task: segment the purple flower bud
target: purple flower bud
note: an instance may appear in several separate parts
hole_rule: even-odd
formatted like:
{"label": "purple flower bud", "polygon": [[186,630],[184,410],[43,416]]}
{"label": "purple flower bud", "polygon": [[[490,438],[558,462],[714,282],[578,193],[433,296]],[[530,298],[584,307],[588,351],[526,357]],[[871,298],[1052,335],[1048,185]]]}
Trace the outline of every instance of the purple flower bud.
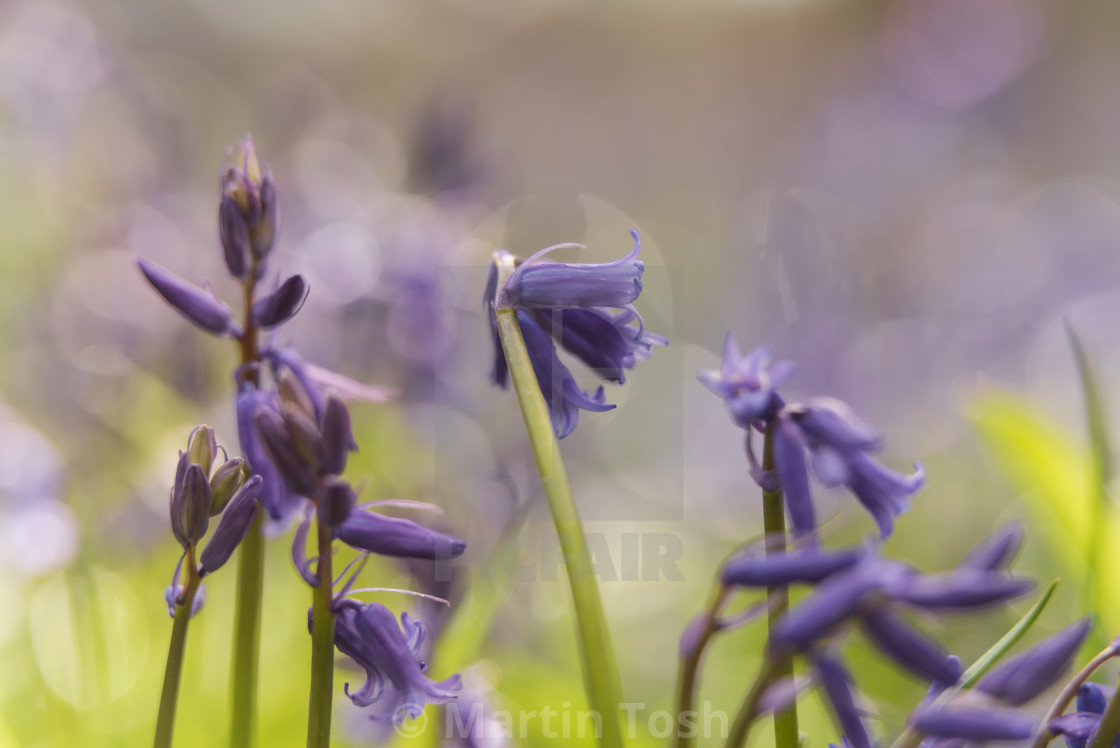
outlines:
{"label": "purple flower bud", "polygon": [[948,705],[940,707],[921,706],[912,716],[910,723],[915,730],[927,736],[939,738],[958,738],[971,741],[1007,740],[1025,740],[1033,734],[1035,727],[1035,720],[1025,713],[1013,710],[990,708],[969,707]]}
{"label": "purple flower bud", "polygon": [[985,607],[1001,603],[1022,596],[1035,587],[1034,580],[1006,576],[1002,574],[971,569],[960,569],[952,572],[917,577],[891,589],[891,594],[894,599],[914,606],[931,609],[951,609]]}
{"label": "purple flower bud", "polygon": [[184,549],[189,545],[190,541],[184,521],[185,510],[183,492],[184,479],[189,462],[187,453],[180,451],[176,472],[175,480],[170,493],[169,509],[170,519],[173,535]]}
{"label": "purple flower bud", "polygon": [[278,231],[280,220],[280,210],[274,182],[271,174],[266,168],[260,187],[260,200],[261,212],[259,221],[256,226],[251,232],[253,256],[259,260],[263,260],[271,251],[274,245]]}
{"label": "purple flower bud", "polygon": [[322,438],[323,464],[323,472],[330,475],[340,475],[345,468],[348,456],[354,442],[349,411],[340,399],[332,395],[327,400],[322,417],[320,427]]}
{"label": "purple flower bud", "polygon": [[610,411],[616,405],[604,403],[605,396],[601,387],[594,396],[588,396],[576,383],[569,370],[560,360],[551,339],[528,312],[518,309],[517,317],[540,389],[549,408],[553,428],[559,438],[564,438],[572,432],[578,423],[580,409],[598,412]]}
{"label": "purple flower bud", "polygon": [[219,230],[226,264],[231,276],[242,282],[247,281],[249,276],[248,256],[251,251],[249,229],[234,199],[227,194],[221,198],[219,210]]}
{"label": "purple flower bud", "polygon": [[724,400],[735,423],[742,428],[748,428],[754,421],[771,419],[783,404],[775,389],[795,373],[792,363],[782,361],[772,364],[769,348],[760,347],[745,356],[741,355],[737,343],[729,331],[726,337],[721,365],[719,371],[703,371],[698,374],[699,381],[712,392]]}
{"label": "purple flower bud", "polygon": [[846,550],[835,552],[823,551],[814,545],[785,553],[766,555],[754,554],[744,555],[733,559],[725,564],[721,576],[723,584],[753,587],[766,587],[796,583],[816,584],[836,573],[849,569],[860,560],[862,553],[856,550]]}
{"label": "purple flower bud", "polygon": [[283,323],[290,319],[300,310],[307,296],[307,284],[301,275],[293,275],[287,279],[274,291],[256,302],[253,307],[252,314],[254,322],[262,328],[269,328]]}
{"label": "purple flower bud", "polygon": [[1077,696],[1077,711],[1102,715],[1108,702],[1115,693],[1115,688],[1090,682],[1082,685],[1079,689]]}
{"label": "purple flower bud", "polygon": [[778,622],[771,641],[777,649],[788,651],[803,651],[861,610],[875,594],[916,576],[912,570],[894,562],[868,558],[848,570],[832,576],[819,585],[813,593],[792,609]]}
{"label": "purple flower bud", "polygon": [[267,408],[258,409],[254,417],[254,423],[258,436],[271,464],[275,465],[280,475],[291,490],[300,496],[314,497],[318,489],[318,482],[314,465],[309,465],[298,456],[287,428],[285,418],[275,411]]}
{"label": "purple flower bud", "polygon": [[356,496],[349,483],[342,481],[332,481],[324,488],[318,501],[318,517],[322,523],[333,530],[340,527],[353,511],[356,503]]}
{"label": "purple flower bud", "polygon": [[876,647],[905,669],[926,680],[948,686],[956,683],[960,675],[959,662],[955,668],[941,647],[883,608],[877,608],[863,612],[861,618],[864,630]]}
{"label": "purple flower bud", "polygon": [[255,412],[266,409],[275,411],[276,397],[274,392],[255,389],[248,385],[243,385],[236,398],[236,407],[239,439],[242,453],[247,461],[251,472],[262,477],[263,482],[261,502],[271,518],[275,520],[284,519],[300,503],[297,496],[291,492],[261,441],[254,422]]}
{"label": "purple flower bud", "polygon": [[236,492],[242,485],[245,479],[244,466],[245,461],[241,458],[236,458],[228,461],[216,470],[210,480],[211,502],[210,515],[215,516],[221,513]]}
{"label": "purple flower bud", "polygon": [[281,413],[288,436],[296,457],[309,469],[315,473],[321,472],[321,466],[323,462],[323,448],[321,436],[317,422],[300,410],[284,408]]}
{"label": "purple flower bud", "polygon": [[425,527],[405,519],[389,517],[368,511],[351,511],[333,535],[352,547],[386,556],[433,559],[434,560],[454,558],[462,554],[466,546],[464,541],[454,537]]}
{"label": "purple flower bud", "polygon": [[785,504],[795,535],[803,536],[813,533],[816,528],[815,512],[811,497],[804,451],[794,425],[783,418],[778,421],[773,433],[774,443],[774,455]]}
{"label": "purple flower bud", "polygon": [[490,379],[492,384],[504,389],[508,386],[508,368],[500,338],[495,313],[495,306],[499,273],[496,262],[490,262],[488,269],[487,283],[484,290],[483,309],[488,316],[492,337],[494,356]]}
{"label": "purple flower bud", "polygon": [[501,290],[498,307],[525,309],[561,309],[583,307],[626,307],[636,300],[642,289],[641,278],[645,265],[637,259],[641,246],[637,232],[631,231],[635,244],[630,253],[615,262],[599,264],[539,262],[542,257],[558,247],[552,247],[532,255],[515,270]]}
{"label": "purple flower bud", "polygon": [[418,718],[426,703],[443,704],[456,698],[461,688],[460,675],[455,675],[441,682],[429,680],[416,656],[423,638],[423,626],[406,615],[402,615],[400,625],[390,610],[376,603],[365,605],[350,603],[337,612],[334,643],[340,651],[353,659],[366,673],[366,683],[352,694],[348,683],[343,690],[357,706],[365,707],[377,701],[386,692],[385,685],[391,686],[394,701],[386,716],[373,718],[401,724],[406,718]]}
{"label": "purple flower bud", "polygon": [[1000,571],[1008,568],[1016,555],[1023,541],[1025,533],[1021,523],[1013,522],[1002,527],[992,534],[973,549],[957,567],[964,569],[974,569],[992,571]]}
{"label": "purple flower bud", "polygon": [[851,680],[846,670],[839,660],[819,652],[813,659],[818,676],[844,734],[855,748],[871,748],[872,744],[869,736],[862,722],[851,691]]}
{"label": "purple flower bud", "polygon": [[192,463],[186,466],[181,482],[177,483],[172,492],[171,512],[173,533],[184,548],[198,542],[207,532],[211,500],[208,481],[200,466]]}
{"label": "purple flower bud", "polygon": [[991,695],[1012,706],[1024,704],[1042,693],[1059,680],[1069,668],[1076,653],[1090,630],[1091,620],[1086,618],[1073,624],[993,668],[976,684],[975,689]]}
{"label": "purple flower bud", "polygon": [[188,458],[189,462],[200,465],[205,475],[209,476],[211,471],[214,459],[218,451],[218,446],[213,429],[209,426],[201,425],[195,427],[188,439]]}
{"label": "purple flower bud", "polygon": [[262,478],[258,475],[250,478],[239,490],[222,515],[214,534],[200,555],[200,575],[205,576],[214,572],[228,561],[235,549],[245,537],[256,518],[258,503],[262,490]]}
{"label": "purple flower bud", "polygon": [[793,417],[804,432],[815,443],[823,444],[841,451],[874,451],[882,447],[882,437],[878,432],[858,418],[847,404],[834,398],[818,397],[810,400],[805,404],[791,409]]}
{"label": "purple flower bud", "polygon": [[1066,739],[1067,745],[1071,748],[1084,748],[1100,723],[1100,713],[1094,713],[1081,711],[1075,713],[1064,715],[1050,721],[1047,726],[1051,735],[1063,735]]}
{"label": "purple flower bud", "polygon": [[160,295],[174,308],[187,319],[200,328],[217,335],[238,337],[242,334],[242,330],[235,320],[232,311],[210,291],[198,287],[191,284],[152,262],[141,258],[137,262],[144,276]]}
{"label": "purple flower bud", "polygon": [[923,485],[925,476],[924,470],[920,464],[915,465],[915,472],[907,476],[902,475],[886,469],[861,451],[843,455],[843,461],[848,471],[846,483],[859,501],[876,521],[880,529],[880,538],[887,538],[893,530],[893,518],[909,509],[909,497]]}

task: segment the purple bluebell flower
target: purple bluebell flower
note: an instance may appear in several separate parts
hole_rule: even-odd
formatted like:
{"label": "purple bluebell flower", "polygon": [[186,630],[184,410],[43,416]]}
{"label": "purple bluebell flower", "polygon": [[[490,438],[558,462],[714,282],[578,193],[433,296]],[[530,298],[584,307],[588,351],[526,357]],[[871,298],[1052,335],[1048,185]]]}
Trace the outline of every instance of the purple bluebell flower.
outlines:
{"label": "purple bluebell flower", "polygon": [[722,584],[752,587],[766,587],[799,583],[816,584],[837,573],[850,568],[858,562],[864,553],[858,550],[825,551],[811,545],[780,554],[765,554],[751,553],[742,555],[726,562],[721,573]]}
{"label": "purple bluebell flower", "polygon": [[861,619],[863,628],[869,639],[877,648],[905,669],[926,680],[943,686],[954,685],[960,677],[959,660],[955,666],[939,645],[910,626],[883,606],[863,612]]}
{"label": "purple bluebell flower", "polygon": [[784,403],[775,389],[793,375],[795,368],[791,362],[785,361],[772,362],[770,349],[762,346],[743,356],[734,337],[729,331],[725,338],[722,362],[719,370],[707,370],[699,373],[698,378],[705,387],[724,400],[734,422],[743,429],[749,428],[754,422],[771,420]]}
{"label": "purple bluebell flower", "polygon": [[785,505],[795,536],[805,537],[814,533],[816,526],[815,511],[811,496],[804,450],[798,430],[792,423],[783,418],[773,426],[774,456]]}
{"label": "purple bluebell flower", "polygon": [[[1069,748],[1084,748],[1097,729],[1108,702],[1115,693],[1115,689],[1095,683],[1085,683],[1079,688],[1076,700],[1076,712],[1061,716],[1047,723],[1051,735],[1063,735]],[[1120,737],[1114,742],[1114,746],[1120,745]]]}
{"label": "purple bluebell flower", "polygon": [[[178,583],[179,570],[177,569],[173,583],[166,588],[164,599],[167,606],[168,613],[171,618],[175,618],[175,608],[183,602],[184,587]],[[204,607],[207,597],[205,585],[199,584],[192,601],[190,616],[192,618]]]}
{"label": "purple bluebell flower", "polygon": [[1012,522],[1005,525],[990,535],[970,552],[960,563],[957,568],[966,568],[993,571],[1003,570],[1008,568],[1021,547],[1025,535],[1025,531],[1021,523]]}
{"label": "purple bluebell flower", "polygon": [[1032,736],[1036,722],[1030,715],[1015,710],[986,707],[964,706],[951,704],[942,706],[923,705],[911,715],[910,725],[921,734],[936,738],[960,739],[979,742],[997,740],[1009,741],[1024,740]]}
{"label": "purple bluebell flower", "polygon": [[253,476],[244,483],[225,508],[215,532],[200,555],[199,564],[200,575],[205,576],[214,572],[226,563],[236,548],[245,537],[256,518],[262,487],[262,480],[260,476]]}
{"label": "purple bluebell flower", "polygon": [[974,689],[988,694],[1012,706],[1018,706],[1031,700],[1056,683],[1069,668],[1075,655],[1091,628],[1091,620],[1086,618],[1069,626],[1019,654],[997,665],[978,681]]}
{"label": "purple bluebell flower", "polygon": [[402,518],[390,517],[366,510],[355,509],[337,527],[334,536],[354,548],[387,556],[441,560],[457,557],[465,551],[466,544],[461,539],[439,532]]}
{"label": "purple bluebell flower", "polygon": [[307,297],[308,287],[302,276],[297,274],[289,277],[273,291],[260,299],[253,305],[252,316],[254,323],[263,328],[270,328],[281,324],[289,320],[299,311]]}
{"label": "purple bluebell flower", "polygon": [[608,263],[568,263],[540,262],[541,258],[555,250],[572,245],[558,245],[539,251],[517,266],[499,293],[497,303],[498,308],[541,309],[549,310],[597,307],[626,308],[637,299],[642,289],[641,277],[645,266],[638,258],[641,247],[641,241],[636,231],[631,231],[635,247],[620,260]]}
{"label": "purple bluebell flower", "polygon": [[139,257],[137,263],[142,273],[155,290],[179,313],[198,328],[219,336],[239,338],[244,331],[234,318],[233,311],[208,288],[201,288],[186,281],[156,264]]}
{"label": "purple bluebell flower", "polygon": [[335,643],[340,652],[352,658],[366,673],[365,683],[352,693],[348,683],[344,691],[356,706],[364,707],[375,703],[391,690],[393,701],[386,714],[375,719],[401,724],[407,718],[417,719],[427,703],[442,704],[456,699],[461,688],[461,677],[456,674],[442,681],[433,681],[424,674],[425,666],[416,658],[424,637],[423,625],[403,613],[399,624],[393,613],[378,603],[360,604],[351,600],[341,600],[336,609]]}
{"label": "purple bluebell flower", "polygon": [[1022,596],[1035,587],[1035,580],[979,570],[966,568],[945,573],[919,576],[893,587],[890,592],[893,599],[916,607],[930,609],[958,609],[982,607],[1001,603]]}
{"label": "purple bluebell flower", "polygon": [[[601,387],[590,395],[577,384],[556,350],[557,343],[606,381],[625,383],[625,372],[650,355],[653,347],[668,344],[665,339],[647,332],[633,304],[641,290],[642,263],[636,259],[641,245],[635,232],[635,247],[627,256],[615,262],[602,264],[572,264],[539,262],[544,255],[560,247],[579,245],[559,245],[541,251],[519,264],[505,251],[497,253],[490,267],[484,300],[495,347],[491,381],[504,389],[508,384],[508,370],[497,326],[496,310],[513,307],[542,393],[549,407],[554,430],[560,439],[571,433],[577,425],[580,410],[600,412],[612,409]],[[503,269],[510,273],[499,289]]]}
{"label": "purple bluebell flower", "polygon": [[278,412],[279,401],[275,391],[257,388],[247,381],[241,381],[236,399],[236,407],[239,439],[242,453],[252,473],[263,479],[261,503],[273,520],[280,520],[289,516],[298,505],[298,495],[291,490],[260,439],[255,422],[256,413],[266,409]]}
{"label": "purple bluebell flower", "polygon": [[854,748],[871,748],[872,742],[864,726],[859,711],[854,702],[851,679],[846,669],[838,659],[824,653],[816,653],[812,659],[819,681],[825,692],[845,736]]}

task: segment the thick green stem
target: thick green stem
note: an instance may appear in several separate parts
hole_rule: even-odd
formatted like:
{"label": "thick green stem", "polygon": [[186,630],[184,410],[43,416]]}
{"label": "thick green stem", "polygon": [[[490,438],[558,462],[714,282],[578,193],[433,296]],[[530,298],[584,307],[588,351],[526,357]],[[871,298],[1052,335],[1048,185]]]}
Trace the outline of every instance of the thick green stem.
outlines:
{"label": "thick green stem", "polygon": [[[238,567],[231,681],[231,717],[230,748],[251,748],[255,724],[259,663],[259,646],[264,564],[263,512],[259,512],[256,520],[238,549]],[[241,365],[259,363],[258,334],[252,320],[257,264],[254,260],[250,273],[250,280],[244,285],[243,326],[245,331],[240,341]],[[246,370],[245,375],[253,384],[259,384],[258,371]]]}
{"label": "thick green stem", "polygon": [[593,572],[580,519],[573,499],[557,441],[551,425],[548,406],[542,396],[514,310],[502,309],[496,313],[499,332],[507,363],[523,416],[537,467],[554,522],[563,554],[575,612],[585,681],[591,706],[600,715],[602,722],[601,746],[620,748],[623,744],[620,710],[620,684],[603,612],[598,588]]}
{"label": "thick green stem", "polygon": [[[685,717],[693,717],[695,694],[701,660],[707,645],[719,628],[719,615],[731,593],[732,588],[721,585],[716,592],[702,622],[696,641],[691,643],[691,649],[683,654],[677,697],[678,725],[683,725]],[[695,743],[694,730],[677,730],[676,744],[677,748],[687,748]]]}
{"label": "thick green stem", "polygon": [[334,615],[332,609],[332,574],[330,529],[318,521],[318,555],[317,566],[318,586],[313,589],[312,642],[311,674],[307,744],[308,748],[328,748],[330,743],[334,657]]}
{"label": "thick green stem", "polygon": [[172,743],[175,715],[188,629],[195,596],[200,584],[200,579],[195,570],[195,561],[193,551],[188,551],[187,558],[183,561],[187,575],[187,582],[182,595],[182,603],[174,607],[174,620],[158,714],[154,748],[170,748]]}
{"label": "thick green stem", "polygon": [[[763,506],[766,555],[785,553],[785,518],[782,494],[779,486],[777,491],[763,491]],[[788,711],[774,716],[775,748],[798,748],[800,740],[796,703]],[[768,587],[768,633],[771,640],[779,618],[785,614],[789,606],[789,595],[787,586]],[[773,424],[765,435],[763,469],[768,475],[775,470],[773,437]],[[794,671],[792,658],[786,658],[778,663],[773,678],[793,678]]]}

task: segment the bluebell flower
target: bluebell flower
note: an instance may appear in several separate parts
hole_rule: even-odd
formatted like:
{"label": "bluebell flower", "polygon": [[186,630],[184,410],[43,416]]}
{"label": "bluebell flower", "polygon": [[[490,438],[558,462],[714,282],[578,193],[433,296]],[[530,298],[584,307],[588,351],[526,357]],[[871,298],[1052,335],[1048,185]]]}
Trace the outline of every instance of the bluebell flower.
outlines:
{"label": "bluebell flower", "polygon": [[877,648],[905,669],[926,680],[944,687],[955,684],[960,676],[959,660],[955,665],[938,644],[903,621],[883,605],[862,613],[861,620],[864,632]]}
{"label": "bluebell flower", "polygon": [[1036,722],[1031,716],[1020,711],[993,707],[950,705],[925,705],[917,709],[911,717],[910,725],[920,733],[933,738],[959,739],[978,742],[999,740],[1006,741],[1025,740],[1033,735]]}
{"label": "bluebell flower", "polygon": [[1057,682],[1071,666],[1074,657],[1091,628],[1091,620],[1086,618],[1069,626],[1019,654],[997,665],[976,683],[975,690],[988,694],[1012,706],[1019,706],[1035,698]]}
{"label": "bluebell flower", "polygon": [[702,371],[697,376],[701,383],[724,401],[735,423],[742,428],[749,428],[753,423],[772,419],[780,407],[784,404],[776,389],[794,374],[796,369],[792,363],[787,361],[772,362],[772,355],[768,347],[757,348],[743,356],[734,337],[729,331],[725,338],[723,356],[720,369]]}
{"label": "bluebell flower", "polygon": [[967,554],[957,567],[994,571],[1002,570],[1008,568],[1021,547],[1025,533],[1023,525],[1018,522],[1010,522],[994,532]]}
{"label": "bluebell flower", "polygon": [[[519,264],[508,252],[498,251],[490,268],[483,305],[489,317],[494,347],[491,381],[504,389],[508,384],[508,370],[497,326],[496,311],[501,308],[514,308],[540,389],[549,407],[553,428],[560,439],[571,433],[578,423],[579,410],[601,412],[612,409],[601,386],[592,395],[582,389],[559,357],[557,343],[606,381],[624,384],[625,372],[650,355],[654,347],[668,344],[664,338],[647,332],[633,304],[640,292],[643,264],[637,258],[641,244],[634,231],[635,246],[627,256],[613,263],[593,264],[540,262],[542,257],[555,249],[577,245],[559,245],[541,251]],[[503,270],[510,273],[499,289]]]}
{"label": "bluebell flower", "polygon": [[812,659],[819,681],[825,692],[846,738],[854,748],[872,748],[872,742],[863,724],[860,713],[854,702],[851,679],[846,669],[838,659],[824,653],[816,653]]}
{"label": "bluebell flower", "polygon": [[[1063,735],[1069,748],[1084,748],[1097,729],[1108,702],[1115,694],[1114,688],[1090,682],[1084,684],[1079,688],[1076,700],[1076,712],[1060,716],[1047,724],[1051,735]],[[1112,745],[1120,745],[1120,737]]]}
{"label": "bluebell flower", "polygon": [[442,681],[435,681],[424,675],[425,665],[416,659],[425,634],[422,624],[403,613],[399,625],[393,613],[378,603],[362,604],[345,599],[336,604],[335,644],[339,651],[350,657],[365,671],[366,679],[361,687],[352,692],[348,683],[344,691],[356,706],[369,706],[391,694],[386,715],[373,718],[400,725],[406,718],[418,718],[426,704],[443,704],[456,699],[461,688],[461,680],[458,673]]}
{"label": "bluebell flower", "polygon": [[262,165],[257,156],[251,135],[247,134],[227,152],[221,181],[222,197],[219,210],[219,226],[226,262],[231,275],[243,281],[248,280],[249,268],[255,266],[258,278],[264,273],[267,257],[274,245],[279,226],[280,212],[274,181],[267,165]]}
{"label": "bluebell flower", "polygon": [[219,336],[239,338],[243,335],[243,329],[237,322],[231,309],[215,295],[209,287],[203,288],[194,285],[156,264],[138,257],[137,263],[145,278],[167,303],[198,328]]}
{"label": "bluebell flower", "polygon": [[725,564],[721,573],[722,584],[752,587],[767,587],[797,583],[816,584],[835,574],[850,568],[858,562],[864,553],[858,550],[825,551],[812,545],[779,554],[747,553],[732,559]]}

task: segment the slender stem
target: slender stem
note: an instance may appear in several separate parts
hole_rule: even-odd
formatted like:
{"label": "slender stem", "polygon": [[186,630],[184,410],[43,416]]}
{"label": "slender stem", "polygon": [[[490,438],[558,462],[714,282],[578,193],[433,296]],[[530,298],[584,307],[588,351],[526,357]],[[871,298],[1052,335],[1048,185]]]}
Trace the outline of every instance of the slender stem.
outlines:
{"label": "slender stem", "polygon": [[334,649],[334,615],[332,609],[332,584],[331,541],[330,528],[317,520],[318,534],[318,549],[317,572],[319,583],[313,590],[312,644],[311,676],[307,744],[308,748],[328,748],[330,741],[333,685]]}
{"label": "slender stem", "polygon": [[[1112,745],[1120,731],[1120,697],[1115,692],[1108,702],[1095,732],[1089,740],[1088,748],[1106,748]],[[1116,692],[1120,694],[1120,689]]]}
{"label": "slender stem", "polygon": [[1054,737],[1049,731],[1048,726],[1051,721],[1062,715],[1081,687],[1091,677],[1093,673],[1111,659],[1117,656],[1118,652],[1115,642],[1100,652],[1069,681],[1052,704],[1041,723],[1040,728],[1031,748],[1044,748]]}
{"label": "slender stem", "polygon": [[599,713],[602,723],[601,745],[616,748],[623,746],[620,712],[620,684],[603,612],[598,588],[593,572],[580,519],[574,502],[545,400],[542,396],[514,310],[502,309],[496,312],[500,338],[523,416],[537,467],[561,545],[574,606],[585,681],[591,706]]}
{"label": "slender stem", "polygon": [[158,714],[154,748],[170,748],[172,742],[175,716],[187,635],[194,599],[201,580],[195,570],[196,566],[193,548],[188,550],[184,564],[186,568],[187,580],[182,597],[182,603],[175,606],[174,619]]}
{"label": "slender stem", "polygon": [[[730,587],[721,585],[713,596],[712,601],[702,619],[696,641],[691,643],[690,649],[682,653],[682,659],[677,699],[678,724],[683,724],[682,719],[687,713],[693,711],[696,686],[702,656],[708,643],[720,627],[718,617],[732,591]],[[695,731],[685,730],[677,730],[676,748],[686,748],[694,743]]]}
{"label": "slender stem", "polygon": [[[765,545],[767,555],[785,554],[785,518],[781,487],[776,490],[763,492],[764,531],[766,536]],[[796,703],[791,709],[774,717],[775,748],[798,748],[800,740]],[[786,612],[789,606],[788,586],[768,587],[768,632],[771,639],[778,621]],[[763,469],[767,474],[775,470],[773,430],[777,421],[773,421],[767,431],[764,444]],[[779,679],[787,677],[792,679],[794,672],[792,658],[786,658],[779,662],[773,677]]]}
{"label": "slender stem", "polygon": [[[249,748],[252,744],[257,697],[259,662],[259,643],[263,585],[264,545],[262,530],[264,522],[263,512],[258,512],[257,518],[239,547],[231,681],[231,715],[230,748]],[[243,323],[244,333],[240,341],[241,365],[259,362],[258,331],[252,320],[252,310],[256,285],[257,263],[254,259],[248,281],[244,284]],[[245,375],[254,385],[259,384],[258,371],[248,369]]]}
{"label": "slender stem", "polygon": [[751,727],[757,714],[759,702],[768,685],[777,677],[779,672],[787,668],[790,660],[786,658],[779,660],[768,654],[764,660],[756,679],[747,693],[737,712],[725,744],[726,748],[739,748],[745,745]]}

